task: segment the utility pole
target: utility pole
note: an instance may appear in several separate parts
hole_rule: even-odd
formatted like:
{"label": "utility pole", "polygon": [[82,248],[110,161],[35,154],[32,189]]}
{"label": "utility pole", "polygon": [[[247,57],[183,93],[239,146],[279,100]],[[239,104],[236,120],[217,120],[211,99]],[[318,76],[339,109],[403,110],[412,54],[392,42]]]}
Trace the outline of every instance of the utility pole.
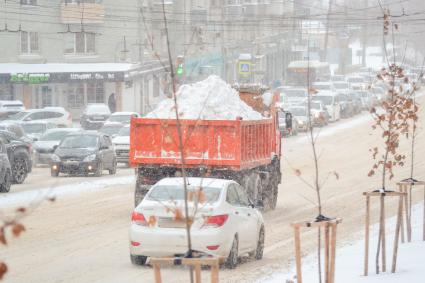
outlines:
{"label": "utility pole", "polygon": [[330,16],[330,15],[332,11],[332,1],[334,0],[329,0],[329,4],[328,8],[326,26],[326,30],[325,37],[324,48],[322,56],[322,61],[325,62],[327,61],[328,40],[329,36]]}
{"label": "utility pole", "polygon": [[364,0],[364,16],[365,22],[363,23],[362,34],[362,45],[363,43],[362,50],[362,65],[363,67],[366,66],[366,58],[367,40],[367,24],[366,18],[367,20],[367,14],[368,0]]}

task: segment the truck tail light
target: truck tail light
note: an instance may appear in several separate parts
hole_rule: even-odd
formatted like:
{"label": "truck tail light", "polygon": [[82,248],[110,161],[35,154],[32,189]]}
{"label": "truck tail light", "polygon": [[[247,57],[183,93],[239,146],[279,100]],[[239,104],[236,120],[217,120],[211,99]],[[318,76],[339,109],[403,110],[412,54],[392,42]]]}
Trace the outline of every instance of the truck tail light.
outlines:
{"label": "truck tail light", "polygon": [[205,218],[204,224],[203,224],[202,228],[216,228],[220,227],[224,225],[228,219],[228,214],[223,214],[225,215],[208,216],[210,217]]}
{"label": "truck tail light", "polygon": [[137,225],[144,226],[148,226],[148,224],[143,214],[135,211],[132,214],[132,222]]}

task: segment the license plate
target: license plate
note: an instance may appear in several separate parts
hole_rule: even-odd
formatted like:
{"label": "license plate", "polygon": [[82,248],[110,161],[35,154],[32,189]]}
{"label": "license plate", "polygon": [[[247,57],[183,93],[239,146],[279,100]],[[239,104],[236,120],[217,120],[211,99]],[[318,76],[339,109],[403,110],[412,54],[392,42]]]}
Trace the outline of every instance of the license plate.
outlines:
{"label": "license plate", "polygon": [[185,221],[180,220],[176,220],[172,218],[163,217],[159,217],[158,222],[158,227],[163,228],[186,228],[186,224]]}
{"label": "license plate", "polygon": [[79,162],[77,161],[65,161],[65,165],[70,166],[78,166],[79,164]]}
{"label": "license plate", "polygon": [[104,120],[104,117],[102,116],[93,116],[93,118],[91,119],[96,120]]}

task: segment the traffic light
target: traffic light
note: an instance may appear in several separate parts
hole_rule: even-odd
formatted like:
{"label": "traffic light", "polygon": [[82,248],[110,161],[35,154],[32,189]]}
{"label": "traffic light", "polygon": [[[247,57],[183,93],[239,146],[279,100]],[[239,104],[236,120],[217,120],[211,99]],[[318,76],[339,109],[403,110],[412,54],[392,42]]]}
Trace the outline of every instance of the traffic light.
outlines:
{"label": "traffic light", "polygon": [[177,73],[178,76],[182,76],[184,72],[183,64],[181,63],[182,64],[178,64],[176,73]]}
{"label": "traffic light", "polygon": [[181,55],[177,57],[177,66],[176,73],[178,76],[182,76],[184,72],[184,56]]}

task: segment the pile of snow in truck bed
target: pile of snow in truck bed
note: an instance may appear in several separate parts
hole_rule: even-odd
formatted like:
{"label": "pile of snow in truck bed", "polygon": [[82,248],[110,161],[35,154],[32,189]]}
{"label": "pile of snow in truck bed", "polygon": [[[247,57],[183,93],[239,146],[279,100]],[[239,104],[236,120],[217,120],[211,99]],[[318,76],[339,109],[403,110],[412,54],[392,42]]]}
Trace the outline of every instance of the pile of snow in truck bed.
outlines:
{"label": "pile of snow in truck bed", "polygon": [[[257,120],[262,119],[262,115],[253,109],[239,98],[238,92],[218,76],[213,75],[202,81],[192,84],[186,85],[182,85],[177,92],[177,98],[179,113],[179,117],[182,119],[220,120],[234,120],[238,117],[242,117],[245,120]],[[166,99],[158,104],[154,110],[146,115],[147,118],[176,119],[174,103],[173,99]]]}

